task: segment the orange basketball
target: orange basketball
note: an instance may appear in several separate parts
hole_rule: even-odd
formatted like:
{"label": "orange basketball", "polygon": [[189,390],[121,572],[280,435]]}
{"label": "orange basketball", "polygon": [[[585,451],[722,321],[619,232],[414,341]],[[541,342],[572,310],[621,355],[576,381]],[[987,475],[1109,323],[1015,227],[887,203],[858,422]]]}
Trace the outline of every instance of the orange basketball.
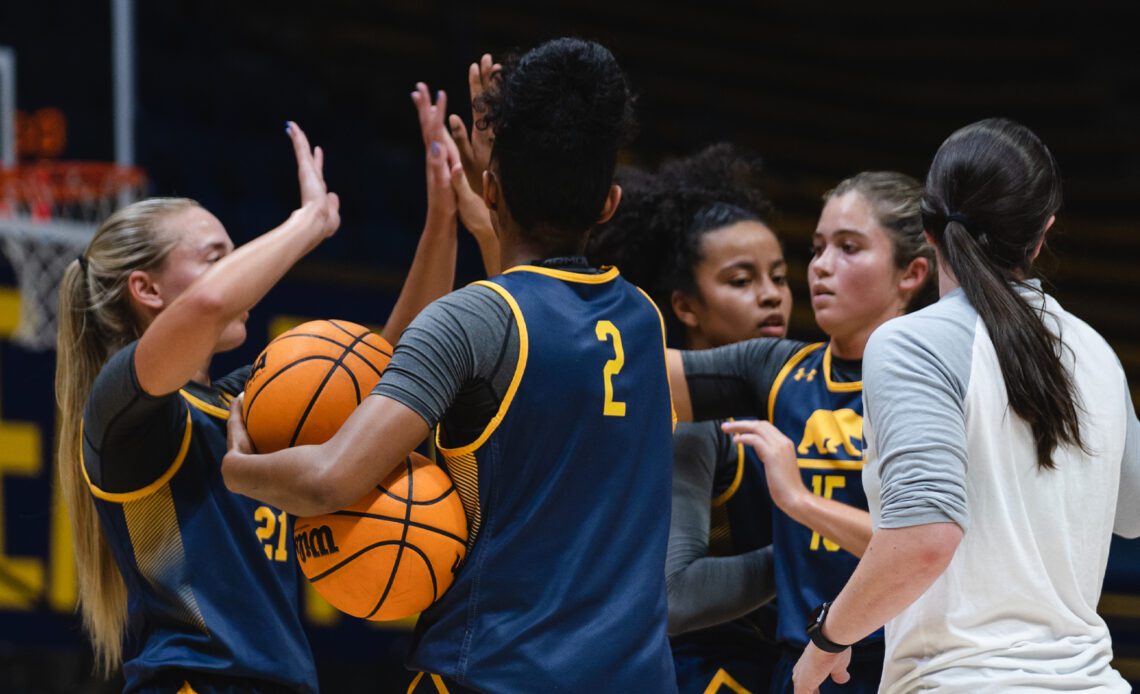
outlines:
{"label": "orange basketball", "polygon": [[333,606],[352,616],[378,621],[396,620],[420,612],[437,600],[449,587],[465,555],[467,536],[466,516],[457,492],[447,473],[414,451],[381,485],[351,507],[325,515],[294,520],[294,549],[303,572],[318,592]]}
{"label": "orange basketball", "polygon": [[339,320],[318,320],[302,324],[280,335],[269,344],[256,360],[246,385],[243,412],[245,424],[257,452],[266,453],[297,445],[322,443],[331,438],[361,401],[376,385],[392,354],[392,348],[384,339],[358,324]]}

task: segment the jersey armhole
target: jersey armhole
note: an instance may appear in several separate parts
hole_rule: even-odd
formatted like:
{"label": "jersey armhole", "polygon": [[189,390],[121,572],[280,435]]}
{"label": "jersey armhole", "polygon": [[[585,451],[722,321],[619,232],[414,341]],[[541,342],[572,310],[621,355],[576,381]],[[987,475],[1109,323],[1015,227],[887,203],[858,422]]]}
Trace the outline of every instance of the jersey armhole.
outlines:
{"label": "jersey armhole", "polygon": [[449,448],[443,445],[440,435],[440,428],[436,426],[436,447],[445,458],[461,456],[478,450],[490,437],[498,427],[506,415],[515,396],[524,373],[528,357],[529,344],[527,326],[520,307],[508,290],[493,282],[481,280],[471,284],[488,287],[499,295],[507,304],[515,319],[519,336],[519,349],[516,369],[498,410],[480,434],[474,441],[456,448]]}
{"label": "jersey armhole", "polygon": [[[735,447],[737,456],[737,464],[734,478],[727,489],[719,495],[713,499],[711,505],[713,509],[718,508],[728,503],[739,489],[742,481],[745,462],[745,457],[744,444],[738,442]],[[731,418],[727,421],[736,421]]]}
{"label": "jersey armhole", "polygon": [[825,344],[821,342],[808,345],[802,348],[789,359],[780,370],[773,382],[769,393],[767,413],[769,422],[773,422],[774,418],[774,413],[777,395],[782,384],[790,372],[805,358],[810,354]]}
{"label": "jersey armhole", "polygon": [[[648,302],[655,312],[659,320],[662,342],[664,363],[666,370],[666,378],[668,383],[668,349],[665,325],[663,315],[660,309],[648,294],[640,287],[631,283],[631,284]],[[669,389],[670,407],[672,431],[676,431],[678,420],[675,407],[672,396],[671,386]]]}
{"label": "jersey armhole", "polygon": [[[86,465],[86,461],[82,446],[80,448],[80,464],[83,475],[91,492],[96,498],[113,503],[123,503],[140,500],[156,492],[168,483],[180,469],[187,454],[192,434],[192,420],[190,410],[187,406],[185,427],[179,450],[170,466],[154,481],[137,490],[126,492],[108,492],[95,485],[90,478]],[[81,422],[80,436],[82,442],[83,430],[83,423]]]}

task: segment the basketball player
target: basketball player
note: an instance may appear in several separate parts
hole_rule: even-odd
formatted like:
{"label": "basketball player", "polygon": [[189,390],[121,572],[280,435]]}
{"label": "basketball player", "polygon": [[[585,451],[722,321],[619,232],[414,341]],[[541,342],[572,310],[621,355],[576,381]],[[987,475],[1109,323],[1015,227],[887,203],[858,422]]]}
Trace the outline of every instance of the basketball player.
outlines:
{"label": "basketball player", "polygon": [[[591,234],[590,258],[619,267],[625,277],[647,290],[664,309],[671,338],[689,349],[716,347],[761,336],[784,337],[793,303],[781,244],[766,221],[770,205],[760,191],[761,163],[722,143],[685,158],[668,162],[654,173],[626,169],[619,172],[624,201],[612,220]],[[767,692],[779,651],[775,640],[776,606],[766,603],[774,594],[770,500],[762,465],[751,448],[734,442],[714,421],[678,425],[675,433],[670,540],[666,563],[670,640],[680,692],[696,694],[736,687],[753,692]]]}
{"label": "basketball player", "polygon": [[895,322],[874,335],[866,351],[868,433],[867,488],[877,528],[866,554],[846,586],[815,621],[831,648],[809,647],[795,668],[796,692],[812,692],[831,673],[842,679],[846,645],[889,622],[882,692],[944,691],[981,692],[1044,691],[1129,692],[1131,687],[1112,666],[1113,652],[1108,626],[1096,612],[1113,532],[1131,538],[1140,534],[1140,427],[1121,365],[1104,338],[1063,308],[1031,276],[1033,263],[1062,203],[1060,171],[1048,147],[1024,125],[1003,119],[986,119],[957,130],[941,145],[930,167],[922,200],[922,221],[938,253],[942,298],[936,305]]}
{"label": "basketball player", "polygon": [[481,184],[501,245],[502,275],[457,291],[428,307],[406,331],[380,384],[328,443],[253,456],[236,406],[231,417],[231,447],[222,467],[229,488],[301,515],[324,513],[352,504],[378,483],[438,424],[437,440],[469,514],[469,552],[450,589],[419,618],[408,663],[414,674],[409,692],[676,691],[666,634],[666,599],[663,571],[669,523],[661,505],[668,497],[671,418],[661,318],[650,299],[611,270],[591,268],[583,256],[589,229],[613,215],[622,191],[612,183],[617,151],[632,126],[632,101],[624,76],[610,52],[594,42],[558,38],[507,62],[487,92],[477,97],[495,141]]}
{"label": "basketball player", "polygon": [[[756,449],[765,467],[765,480],[777,511],[773,516],[778,641],[783,648],[771,685],[771,692],[791,692],[791,668],[810,638],[805,629],[811,609],[836,594],[864,551],[872,530],[860,478],[862,463],[861,358],[869,335],[883,323],[924,301],[931,267],[931,250],[924,242],[918,208],[921,186],[910,177],[891,172],[865,172],[846,180],[824,196],[825,205],[813,237],[813,255],[807,274],[816,321],[831,339],[826,343],[808,344],[784,340],[753,340],[712,350],[672,353],[670,358],[679,418],[684,419],[691,411],[697,420],[743,414],[765,420],[727,422],[721,427],[746,445],[756,444],[756,432],[770,432],[785,443],[778,456]],[[843,691],[874,692],[881,674],[882,632],[856,645],[851,681]]]}
{"label": "basketball player", "polygon": [[[338,200],[324,185],[321,148],[312,151],[302,130],[293,123],[287,128],[296,153],[302,205],[280,226],[236,250],[218,219],[189,199],[150,199],[122,208],[101,225],[84,254],[67,268],[61,285],[59,355],[56,388],[61,411],[59,464],[61,483],[73,523],[82,615],[102,673],[109,674],[122,665],[127,692],[317,691],[316,672],[297,612],[297,566],[289,550],[290,523],[286,513],[225,490],[220,471],[228,403],[244,386],[248,367],[216,380],[209,379],[210,357],[244,342],[246,313],[300,257],[339,227]],[[429,213],[422,243],[388,328],[395,334],[424,304],[448,290],[455,254],[455,201],[446,154],[429,150]],[[420,121],[446,139],[441,111]]]}

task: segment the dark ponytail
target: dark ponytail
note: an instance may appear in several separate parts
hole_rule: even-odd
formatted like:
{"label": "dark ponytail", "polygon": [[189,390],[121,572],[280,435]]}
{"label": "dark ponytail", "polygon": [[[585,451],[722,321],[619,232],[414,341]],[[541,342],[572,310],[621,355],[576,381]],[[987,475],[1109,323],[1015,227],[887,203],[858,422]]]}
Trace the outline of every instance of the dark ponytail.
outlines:
{"label": "dark ponytail", "polygon": [[1012,410],[1030,425],[1035,439],[1038,468],[1054,469],[1053,452],[1061,443],[1083,447],[1079,421],[1079,406],[1071,376],[1060,359],[1061,341],[1044,323],[1041,311],[1031,306],[1019,292],[1032,289],[1025,280],[1048,222],[1061,205],[1061,183],[1057,165],[1049,149],[1028,128],[1007,119],[988,119],[969,125],[952,134],[940,147],[928,173],[922,204],[923,225],[934,237],[942,257],[984,323],[994,346]]}

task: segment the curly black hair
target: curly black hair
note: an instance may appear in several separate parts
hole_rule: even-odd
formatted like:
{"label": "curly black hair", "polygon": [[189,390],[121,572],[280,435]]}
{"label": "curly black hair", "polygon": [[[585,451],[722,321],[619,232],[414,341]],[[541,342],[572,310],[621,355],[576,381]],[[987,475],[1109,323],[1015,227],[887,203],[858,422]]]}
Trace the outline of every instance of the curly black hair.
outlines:
{"label": "curly black hair", "polygon": [[595,42],[572,38],[561,38],[544,43],[520,56],[508,58],[492,88],[483,95],[475,107],[483,113],[475,127],[492,129],[494,139],[492,158],[508,210],[524,234],[539,242],[554,255],[580,252],[584,234],[597,223],[613,180],[618,148],[630,140],[635,129],[633,98],[623,72],[609,50]]}
{"label": "curly black hair", "polygon": [[667,316],[671,316],[670,297],[673,290],[696,293],[694,270],[702,258],[702,240],[705,233],[744,221],[768,222],[773,209],[762,188],[763,165],[759,158],[740,151],[727,142],[712,145],[691,156],[667,161],[653,174],[635,169],[620,169],[616,179],[623,189],[622,202],[613,218],[592,233],[586,252],[593,263],[617,265],[625,278],[646,290]]}

